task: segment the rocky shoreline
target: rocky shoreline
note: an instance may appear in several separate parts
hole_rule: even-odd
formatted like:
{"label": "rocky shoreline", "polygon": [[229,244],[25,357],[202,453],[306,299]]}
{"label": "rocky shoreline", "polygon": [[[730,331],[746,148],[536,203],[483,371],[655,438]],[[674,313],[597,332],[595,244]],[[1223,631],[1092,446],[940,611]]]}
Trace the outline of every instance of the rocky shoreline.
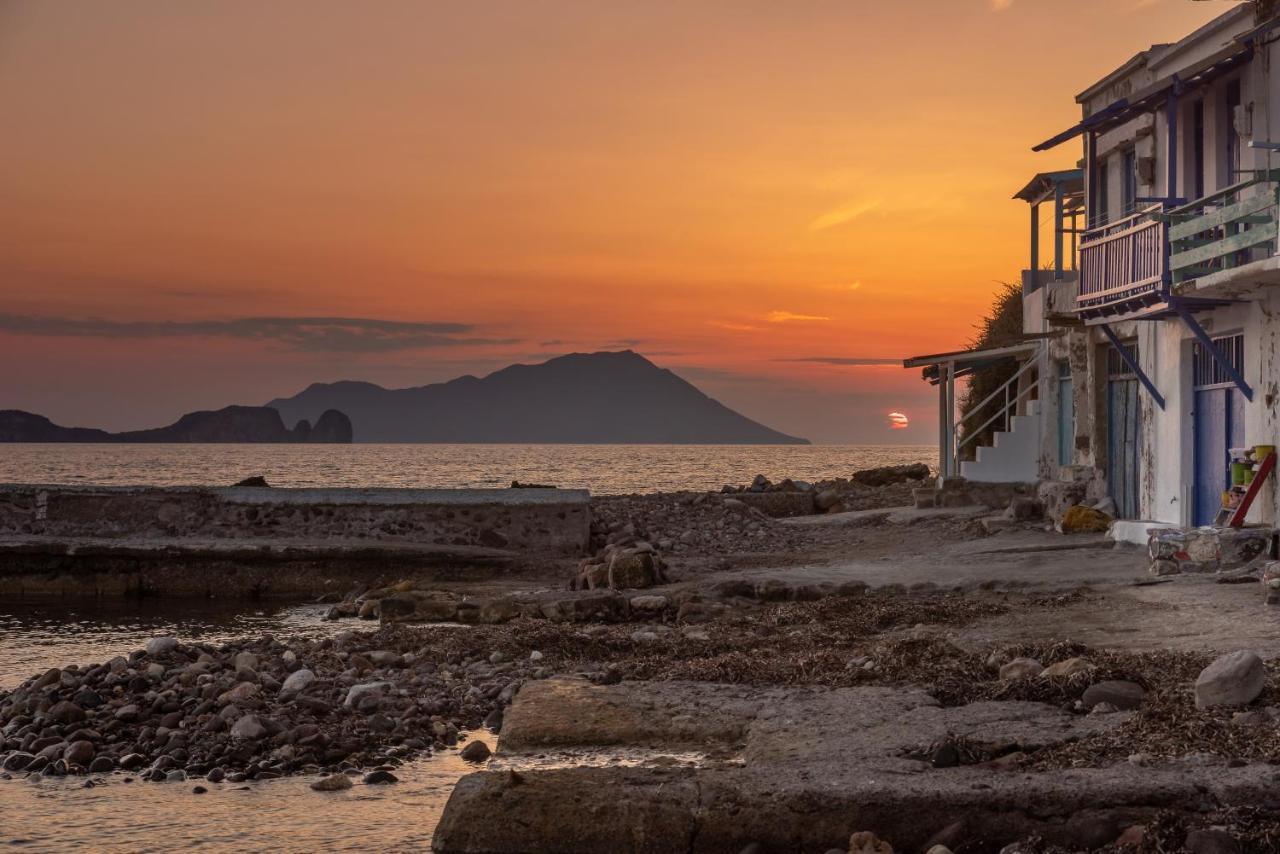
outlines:
{"label": "rocky shoreline", "polygon": [[[87,786],[114,779],[187,782],[199,793],[223,784],[303,775],[319,793],[395,782],[402,763],[455,749],[477,770],[456,787],[436,840],[437,851],[668,850],[769,852],[824,850],[839,836],[852,854],[1060,854],[1081,851],[1140,854],[1275,854],[1280,836],[1280,801],[1267,794],[1280,746],[1276,667],[1242,640],[1236,588],[1193,575],[1152,580],[1143,554],[1114,548],[1100,536],[1053,534],[1037,516],[954,500],[951,506],[901,507],[925,479],[894,471],[881,482],[757,483],[723,492],[594,498],[588,557],[546,566],[541,575],[477,582],[389,579],[331,602],[330,618],[353,620],[352,628],[318,640],[264,637],[212,644],[159,636],[125,657],[49,670],[0,695],[0,776],[24,780],[83,775]],[[623,765],[578,765],[575,750],[633,749],[654,759]],[[829,509],[800,518],[781,515],[797,497]],[[485,741],[466,737],[482,727],[502,735],[495,767]],[[1202,635],[1216,648],[1164,648],[1171,637]],[[530,751],[553,758],[568,749],[558,768],[521,767]],[[528,830],[548,814],[559,823],[555,839]],[[585,812],[580,805],[601,790],[615,795]],[[612,823],[607,845],[593,821]],[[1240,811],[1232,797],[1249,798],[1252,811]],[[510,822],[489,821],[499,805]]]}
{"label": "rocky shoreline", "polygon": [[457,745],[463,729],[500,727],[502,710],[524,679],[544,675],[534,654],[515,657],[502,652],[439,652],[417,634],[390,629],[374,633],[345,632],[319,641],[276,640],[270,636],[216,647],[157,636],[142,650],[94,666],[55,668],[0,696],[0,768],[9,773],[56,775],[125,772],[156,781],[203,777],[213,782],[269,779],[286,775],[387,767]]}

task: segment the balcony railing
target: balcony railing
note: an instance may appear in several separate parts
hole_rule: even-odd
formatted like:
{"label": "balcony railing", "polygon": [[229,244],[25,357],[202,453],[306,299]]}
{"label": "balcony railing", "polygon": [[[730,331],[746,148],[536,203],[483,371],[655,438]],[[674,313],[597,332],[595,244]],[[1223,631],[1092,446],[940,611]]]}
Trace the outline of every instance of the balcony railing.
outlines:
{"label": "balcony railing", "polygon": [[1113,223],[1085,232],[1081,244],[1080,279],[1077,307],[1081,309],[1104,307],[1162,291],[1165,287],[1167,224],[1157,217],[1162,209],[1158,204]]}
{"label": "balcony railing", "polygon": [[1165,217],[1169,223],[1169,238],[1171,242],[1170,266],[1174,283],[1184,282],[1245,264],[1276,253],[1277,225],[1277,182],[1261,174],[1185,206],[1169,211]]}

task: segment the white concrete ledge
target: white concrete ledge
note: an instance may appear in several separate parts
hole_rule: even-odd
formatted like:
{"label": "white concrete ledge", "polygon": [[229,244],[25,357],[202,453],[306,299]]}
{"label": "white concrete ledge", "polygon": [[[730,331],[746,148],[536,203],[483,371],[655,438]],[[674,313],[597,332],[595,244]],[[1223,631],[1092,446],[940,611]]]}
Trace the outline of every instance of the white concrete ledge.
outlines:
{"label": "white concrete ledge", "polygon": [[1147,547],[1149,534],[1152,530],[1177,529],[1183,527],[1176,524],[1142,520],[1115,520],[1108,535],[1116,542],[1130,544]]}

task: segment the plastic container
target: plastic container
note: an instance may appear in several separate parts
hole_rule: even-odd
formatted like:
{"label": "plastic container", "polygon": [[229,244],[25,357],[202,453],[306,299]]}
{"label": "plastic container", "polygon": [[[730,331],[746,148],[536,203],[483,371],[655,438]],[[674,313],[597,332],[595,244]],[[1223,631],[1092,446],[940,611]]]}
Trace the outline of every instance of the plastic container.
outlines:
{"label": "plastic container", "polygon": [[1232,484],[1236,486],[1241,486],[1248,483],[1253,473],[1251,464],[1246,463],[1232,462],[1231,469]]}
{"label": "plastic container", "polygon": [[1266,456],[1275,453],[1276,447],[1273,445],[1257,445],[1254,449],[1255,452],[1254,457],[1255,461],[1260,462],[1264,460]]}

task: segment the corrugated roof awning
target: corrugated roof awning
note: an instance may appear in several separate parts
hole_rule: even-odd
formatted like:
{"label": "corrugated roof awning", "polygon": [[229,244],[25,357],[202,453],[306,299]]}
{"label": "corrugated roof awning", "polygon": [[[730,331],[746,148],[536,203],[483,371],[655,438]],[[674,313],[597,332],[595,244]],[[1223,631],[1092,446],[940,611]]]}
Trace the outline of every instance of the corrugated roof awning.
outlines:
{"label": "corrugated roof awning", "polygon": [[1054,196],[1057,188],[1061,186],[1067,195],[1084,193],[1084,173],[1081,168],[1060,171],[1039,173],[1022,189],[1012,197],[1032,204],[1036,204]]}
{"label": "corrugated roof awning", "polygon": [[1163,78],[1129,97],[1117,100],[1063,132],[1033,147],[1036,152],[1048,150],[1085,133],[1103,133],[1146,113],[1152,112],[1165,103],[1171,92],[1185,92],[1207,84],[1247,62],[1253,56],[1254,48],[1251,42],[1244,45],[1233,43],[1179,73]]}
{"label": "corrugated roof awning", "polygon": [[1036,352],[1042,344],[1038,339],[1013,345],[979,350],[966,350],[915,357],[904,360],[903,364],[904,368],[918,368],[954,362],[958,366],[995,361],[1026,355]]}

